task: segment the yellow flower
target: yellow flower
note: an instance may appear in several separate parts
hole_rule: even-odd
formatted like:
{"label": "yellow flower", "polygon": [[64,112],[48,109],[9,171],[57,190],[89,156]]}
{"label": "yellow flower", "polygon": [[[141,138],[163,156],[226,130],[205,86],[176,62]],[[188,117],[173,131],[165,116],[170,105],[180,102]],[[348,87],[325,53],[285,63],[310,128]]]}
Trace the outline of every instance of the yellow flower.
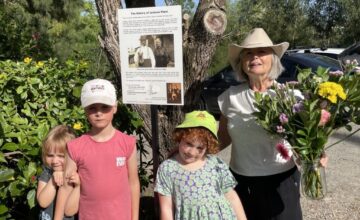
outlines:
{"label": "yellow flower", "polygon": [[40,61],[36,63],[36,67],[39,68],[43,67],[44,66],[44,62]]}
{"label": "yellow flower", "polygon": [[321,83],[319,86],[318,94],[324,98],[328,99],[330,102],[335,103],[337,102],[337,97],[338,97],[344,100],[346,99],[346,95],[341,85],[333,82],[323,82],[325,83]]}
{"label": "yellow flower", "polygon": [[73,129],[77,130],[81,130],[83,127],[82,123],[81,122],[77,122],[79,123],[75,123],[73,126]]}
{"label": "yellow flower", "polygon": [[24,58],[24,63],[29,64],[32,60],[33,59],[29,57],[25,57],[27,58]]}
{"label": "yellow flower", "polygon": [[5,79],[7,78],[7,74],[5,73],[1,73],[0,76],[0,80]]}

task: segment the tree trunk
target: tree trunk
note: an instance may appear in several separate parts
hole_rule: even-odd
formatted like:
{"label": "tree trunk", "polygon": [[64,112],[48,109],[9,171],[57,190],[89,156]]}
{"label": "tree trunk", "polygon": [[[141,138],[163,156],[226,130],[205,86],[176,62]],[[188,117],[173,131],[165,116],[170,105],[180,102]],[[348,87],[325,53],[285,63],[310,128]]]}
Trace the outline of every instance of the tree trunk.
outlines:
{"label": "tree trunk", "polygon": [[[218,43],[226,27],[225,0],[200,0],[195,14],[190,25],[189,15],[183,15],[183,50],[185,103],[184,107],[174,106],[158,106],[159,139],[160,157],[164,159],[169,149],[173,146],[170,138],[173,129],[182,119],[185,112],[201,108],[200,91],[202,82],[205,76]],[[118,22],[116,17],[117,9],[122,6],[119,0],[96,0],[96,4],[103,32],[100,38],[101,45],[105,51],[112,66],[118,82],[118,88],[121,88],[121,78],[119,48]],[[131,105],[132,109],[138,113],[144,121],[144,136],[150,144],[152,139],[151,132],[151,117],[149,105]],[[131,7],[150,6],[154,6],[154,1],[126,1]]]}

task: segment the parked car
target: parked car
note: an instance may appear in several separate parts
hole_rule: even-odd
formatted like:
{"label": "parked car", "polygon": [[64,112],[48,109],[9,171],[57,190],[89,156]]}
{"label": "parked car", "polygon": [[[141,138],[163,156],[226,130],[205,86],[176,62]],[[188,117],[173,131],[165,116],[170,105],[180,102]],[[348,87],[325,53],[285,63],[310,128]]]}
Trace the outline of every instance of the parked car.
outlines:
{"label": "parked car", "polygon": [[[341,63],[337,60],[325,56],[309,53],[298,53],[288,52],[281,58],[281,62],[284,66],[285,70],[276,81],[283,83],[289,81],[293,81],[297,79],[298,68],[302,69],[307,68],[311,68],[314,72],[320,66],[328,68],[333,71],[342,70]],[[220,115],[220,111],[218,106],[217,101],[218,96],[231,86],[239,85],[239,82],[235,78],[234,72],[231,66],[229,65],[204,81],[201,93],[201,104],[202,108],[207,110],[214,115],[215,119],[219,119]]]}
{"label": "parked car", "polygon": [[344,48],[308,48],[304,49],[300,49],[294,50],[295,52],[300,53],[306,53],[317,54],[329,57],[335,59],[339,59],[341,55],[341,53],[346,49]]}
{"label": "parked car", "polygon": [[290,50],[290,51],[298,53],[308,53],[317,54],[330,57],[334,59],[336,59],[344,63],[347,60],[353,61],[352,60],[356,59],[359,64],[360,62],[360,42],[358,42],[351,45],[346,48],[314,48],[296,49]]}
{"label": "parked car", "polygon": [[231,65],[228,65],[217,73],[204,81],[200,97],[201,97],[201,108],[208,111],[213,114],[216,119],[219,119],[220,113],[219,106],[218,108],[217,100],[218,96],[231,86],[235,86],[241,83],[235,79],[234,71],[233,70]]}
{"label": "parked car", "polygon": [[341,61],[325,56],[316,54],[308,53],[287,53],[281,58],[281,62],[285,69],[277,80],[277,81],[282,83],[290,81],[293,81],[297,79],[298,68],[303,69],[307,68],[311,68],[315,72],[319,66],[327,68],[330,68],[331,71],[342,70]]}
{"label": "parked car", "polygon": [[342,60],[340,61],[345,62],[347,60],[353,61],[352,60],[356,59],[359,64],[360,64],[360,42],[356,42],[358,43],[355,43],[346,48],[339,56],[339,60]]}

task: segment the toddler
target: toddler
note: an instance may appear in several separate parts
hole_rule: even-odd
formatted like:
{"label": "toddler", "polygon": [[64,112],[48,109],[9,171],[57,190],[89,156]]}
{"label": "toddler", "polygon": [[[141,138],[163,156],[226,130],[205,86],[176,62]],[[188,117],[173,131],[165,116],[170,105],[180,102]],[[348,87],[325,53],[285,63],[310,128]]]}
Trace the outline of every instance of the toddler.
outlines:
{"label": "toddler", "polygon": [[[64,213],[64,210],[58,209],[55,210],[54,201],[56,197],[58,189],[63,183],[63,176],[64,166],[66,151],[66,143],[76,137],[72,130],[68,127],[64,125],[59,125],[50,130],[43,142],[42,147],[43,173],[38,177],[37,196],[37,201],[41,208],[40,213],[39,219],[43,220],[62,219],[68,219],[66,220],[75,219],[72,217],[63,217]],[[73,178],[76,178],[77,173],[75,171]]]}

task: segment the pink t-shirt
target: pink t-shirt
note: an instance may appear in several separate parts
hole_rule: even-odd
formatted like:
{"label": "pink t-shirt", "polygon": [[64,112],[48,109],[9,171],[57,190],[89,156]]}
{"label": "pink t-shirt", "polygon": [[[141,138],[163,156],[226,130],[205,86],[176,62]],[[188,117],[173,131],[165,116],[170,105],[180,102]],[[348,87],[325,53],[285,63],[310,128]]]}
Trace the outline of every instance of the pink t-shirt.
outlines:
{"label": "pink t-shirt", "polygon": [[81,181],[81,187],[79,213],[79,218],[85,220],[97,220],[101,219],[112,220],[131,220],[131,197],[130,188],[128,180],[128,172],[127,161],[134,149],[135,145],[135,138],[116,130],[115,135],[109,140],[105,142],[96,142],[90,136],[86,134],[69,142],[68,147],[69,155],[77,165],[79,174]]}

